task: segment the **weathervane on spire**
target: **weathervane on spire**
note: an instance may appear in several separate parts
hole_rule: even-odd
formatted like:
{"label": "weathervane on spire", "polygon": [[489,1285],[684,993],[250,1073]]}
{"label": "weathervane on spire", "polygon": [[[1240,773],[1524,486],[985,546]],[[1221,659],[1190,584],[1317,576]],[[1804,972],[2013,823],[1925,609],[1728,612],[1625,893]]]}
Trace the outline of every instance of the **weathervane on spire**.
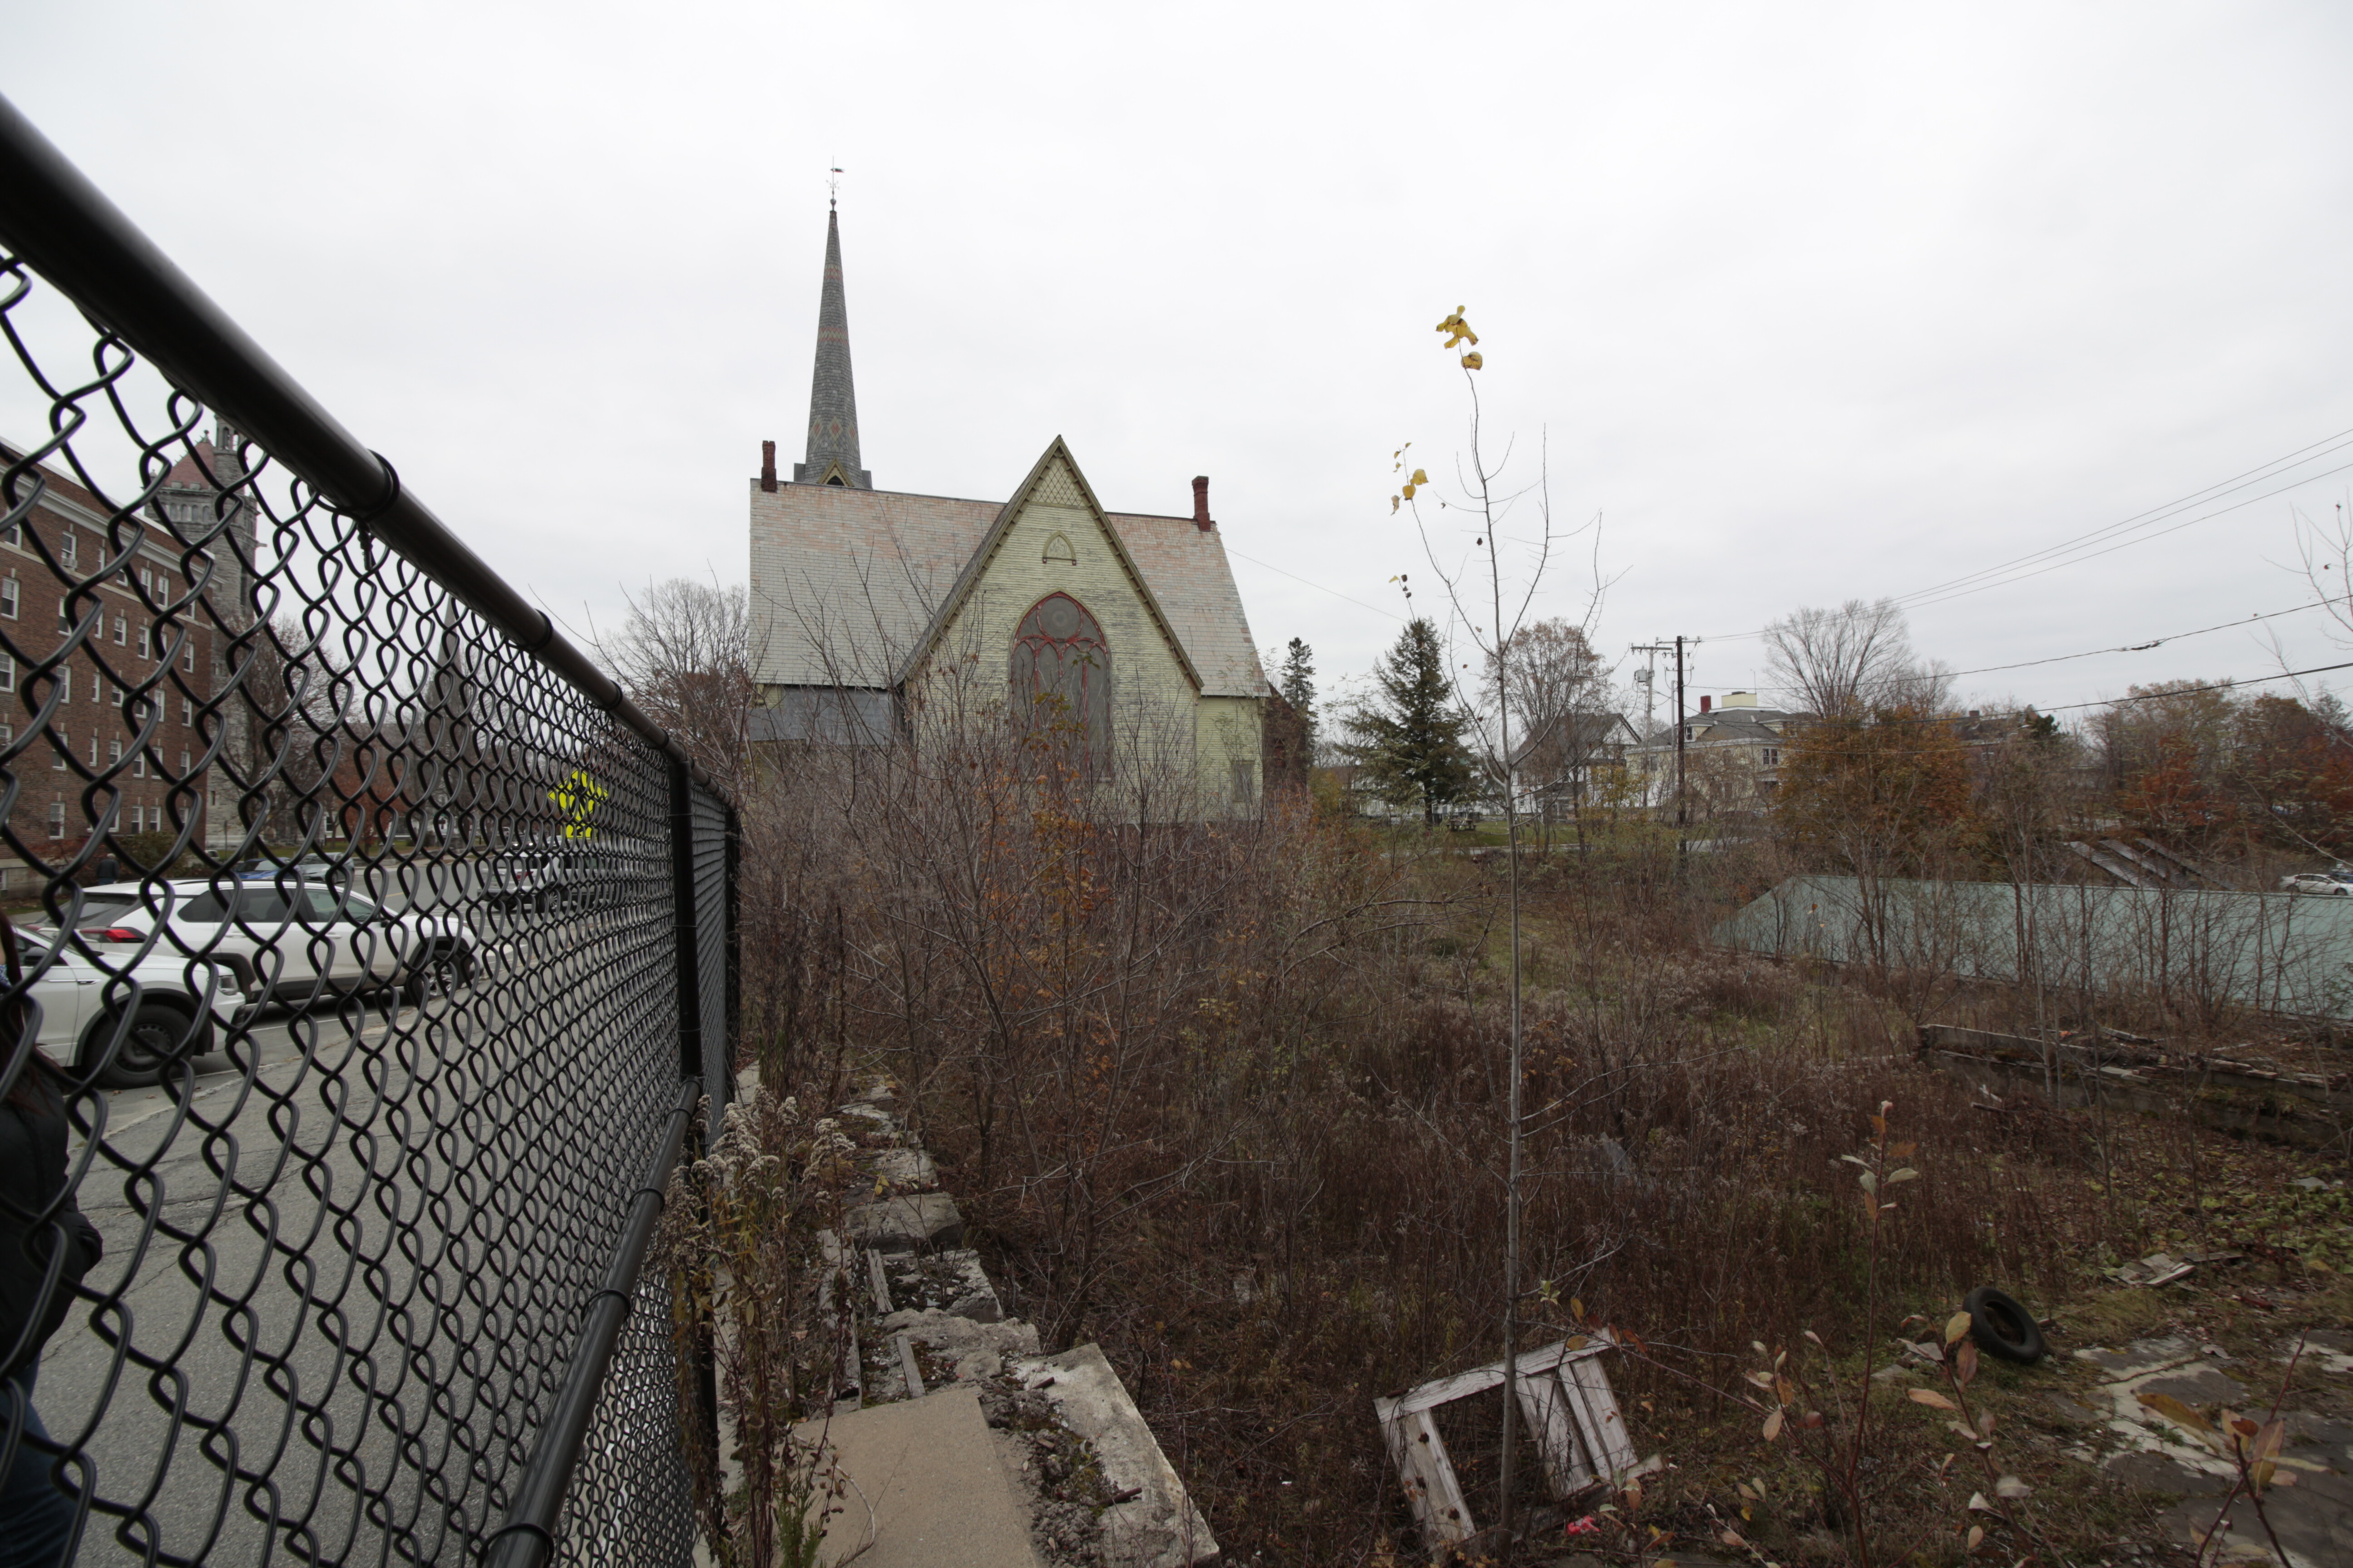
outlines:
{"label": "weathervane on spire", "polygon": [[829,210],[838,210],[839,177],[843,171],[839,166],[830,168],[828,181]]}

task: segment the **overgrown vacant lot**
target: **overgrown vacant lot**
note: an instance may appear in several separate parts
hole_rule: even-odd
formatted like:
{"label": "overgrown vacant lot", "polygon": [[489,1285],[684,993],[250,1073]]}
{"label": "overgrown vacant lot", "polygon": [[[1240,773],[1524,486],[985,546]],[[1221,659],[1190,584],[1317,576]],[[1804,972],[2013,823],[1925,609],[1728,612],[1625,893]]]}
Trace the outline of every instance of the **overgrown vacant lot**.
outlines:
{"label": "overgrown vacant lot", "polygon": [[[1296,806],[1229,826],[1117,830],[1012,792],[994,809],[892,813],[895,835],[842,827],[788,867],[797,914],[776,973],[749,977],[777,1069],[880,1067],[915,1089],[924,1136],[987,1248],[1050,1343],[1103,1342],[1236,1562],[1365,1563],[1421,1552],[1373,1422],[1372,1398],[1500,1355],[1507,999],[1498,859],[1418,836],[1401,841]],[[1699,937],[1765,873],[1728,857],[1694,868],[1652,842],[1547,858],[1529,889],[1526,1349],[1607,1323],[1630,1344],[1608,1363],[1641,1448],[1671,1463],[1575,1545],[1625,1555],[1694,1549],[1736,1558],[1728,1528],[1778,1563],[1853,1561],[1852,1510],[1784,1438],[1768,1446],[1745,1374],[1788,1350],[1834,1439],[1849,1427],[1866,1369],[1939,1331],[1972,1286],[1998,1284],[2055,1321],[2053,1359],[2031,1369],[1988,1365],[1971,1398],[1998,1417],[2000,1463],[2032,1488],[2014,1523],[1964,1510],[1988,1479],[1941,1414],[1906,1397],[1904,1378],[1875,1384],[1860,1480],[1873,1563],[1962,1561],[1964,1531],[1986,1521],[2006,1563],[2042,1542],[2063,1562],[2115,1560],[2170,1499],[2130,1491],[2079,1458],[2057,1405],[2084,1346],[2179,1331],[2255,1359],[2300,1329],[2353,1319],[2345,1191],[2290,1184],[2345,1175],[2338,1157],[2240,1142],[2174,1120],[2052,1109],[2022,1095],[1999,1104],[1918,1059],[1919,987],[1711,952]],[[1882,1105],[1908,1169],[1873,1247],[1855,1168]],[[2161,1290],[2123,1290],[2101,1270],[2160,1248],[2242,1254]],[[1493,1517],[1493,1422],[1470,1409],[1455,1447],[1475,1513]],[[1924,1001],[1963,1021],[2017,1027],[2002,999],[1930,991]]]}

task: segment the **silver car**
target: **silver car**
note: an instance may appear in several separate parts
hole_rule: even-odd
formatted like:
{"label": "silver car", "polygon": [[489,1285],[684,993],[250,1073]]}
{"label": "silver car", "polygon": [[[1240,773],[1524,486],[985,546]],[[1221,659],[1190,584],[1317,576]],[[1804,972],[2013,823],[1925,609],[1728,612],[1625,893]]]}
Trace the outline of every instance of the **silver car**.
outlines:
{"label": "silver car", "polygon": [[262,995],[297,1004],[316,995],[397,986],[417,1000],[432,984],[461,984],[470,978],[474,965],[475,936],[462,922],[448,917],[388,910],[346,888],[286,876],[273,881],[212,882],[185,879],[159,884],[152,893],[140,883],[116,883],[86,890],[75,929],[91,947],[143,943],[156,930],[159,909],[166,933],[157,948],[244,965],[254,974]]}
{"label": "silver car", "polygon": [[2286,891],[2324,896],[2353,897],[2353,874],[2339,871],[2295,874],[2282,878],[2280,886]]}

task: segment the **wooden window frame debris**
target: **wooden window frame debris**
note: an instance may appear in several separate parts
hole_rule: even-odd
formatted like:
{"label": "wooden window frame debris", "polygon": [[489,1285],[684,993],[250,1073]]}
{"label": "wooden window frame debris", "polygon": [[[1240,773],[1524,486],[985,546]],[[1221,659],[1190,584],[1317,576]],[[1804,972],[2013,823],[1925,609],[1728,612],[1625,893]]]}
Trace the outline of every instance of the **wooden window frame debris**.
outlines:
{"label": "wooden window frame debris", "polygon": [[[1640,1469],[1617,1401],[1599,1358],[1617,1342],[1604,1330],[1521,1355],[1516,1361],[1518,1400],[1555,1500],[1565,1502],[1602,1484],[1620,1489]],[[1498,1388],[1506,1382],[1504,1364],[1499,1363],[1422,1384],[1396,1396],[1377,1398],[1374,1405],[1383,1437],[1428,1546],[1434,1553],[1469,1538],[1477,1529],[1433,1416],[1438,1407]]]}

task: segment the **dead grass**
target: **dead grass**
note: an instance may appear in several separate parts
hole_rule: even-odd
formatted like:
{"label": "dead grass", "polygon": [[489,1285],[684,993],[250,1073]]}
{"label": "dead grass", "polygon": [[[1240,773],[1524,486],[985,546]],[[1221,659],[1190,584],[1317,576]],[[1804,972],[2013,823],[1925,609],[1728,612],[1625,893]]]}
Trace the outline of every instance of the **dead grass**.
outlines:
{"label": "dead grass", "polygon": [[[1101,1342],[1236,1562],[1351,1563],[1417,1550],[1371,1415],[1372,1397],[1497,1357],[1506,1048],[1497,863],[1461,854],[1407,858],[1374,835],[1303,812],[1194,838],[1175,853],[1042,815],[993,816],[970,909],[947,876],[896,876],[878,838],[845,870],[797,872],[836,914],[776,990],[922,1093],[923,1131],[984,1247],[1053,1345]],[[1914,1311],[1941,1321],[1973,1285],[1998,1283],[2063,1321],[2063,1350],[2129,1329],[2099,1268],[2172,1242],[2266,1237],[2246,1272],[2288,1317],[2332,1296],[2342,1205],[2280,1194],[2316,1162],[2176,1126],[2018,1105],[1997,1115],[1917,1059],[1908,1021],[1852,976],[1707,951],[1703,933],[1771,871],[1725,854],[1696,866],[1641,846],[1630,854],[1553,857],[1535,877],[1527,970],[1529,1346],[1570,1331],[1573,1302],[1650,1347],[1611,1369],[1640,1444],[1676,1465],[1602,1545],[1617,1552],[1740,1527],[1784,1563],[1846,1562],[1850,1538],[1809,1473],[1761,1442],[1754,1415],[1724,1399],[1757,1342],[1793,1347],[1811,1330],[1855,1382]],[[1954,1486],[1933,1476],[1954,1443],[1930,1414],[1883,1389],[1869,1478],[1877,1561],[1958,1561]],[[2037,1372],[1989,1373],[1986,1395],[2015,1427],[2050,1539],[2084,1548],[2128,1536],[2149,1508],[2072,1459]],[[1864,1321],[1865,1226],[1850,1165],[1884,1100],[1920,1173],[1883,1233],[1877,1320]],[[925,933],[975,930],[965,948]]]}

